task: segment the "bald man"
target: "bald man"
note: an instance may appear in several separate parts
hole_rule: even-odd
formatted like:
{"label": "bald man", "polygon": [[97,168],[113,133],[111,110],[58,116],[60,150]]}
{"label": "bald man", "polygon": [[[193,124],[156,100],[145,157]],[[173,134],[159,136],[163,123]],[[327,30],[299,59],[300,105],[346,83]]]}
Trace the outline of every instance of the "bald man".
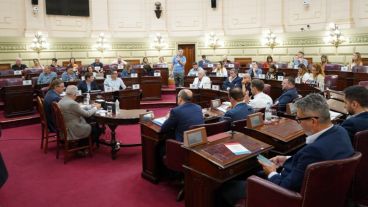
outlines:
{"label": "bald man", "polygon": [[161,128],[161,133],[166,133],[171,131],[175,131],[175,140],[183,142],[183,132],[189,129],[190,126],[194,125],[203,124],[204,122],[201,106],[190,102],[193,96],[193,92],[187,89],[181,89],[178,94],[178,106],[172,109],[168,115],[167,114],[168,119],[164,123]]}

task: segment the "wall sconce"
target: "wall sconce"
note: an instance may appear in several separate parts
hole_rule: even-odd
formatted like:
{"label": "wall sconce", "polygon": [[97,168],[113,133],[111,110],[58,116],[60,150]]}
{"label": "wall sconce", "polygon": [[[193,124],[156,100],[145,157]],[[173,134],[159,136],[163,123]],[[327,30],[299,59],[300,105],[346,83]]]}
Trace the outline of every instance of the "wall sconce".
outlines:
{"label": "wall sconce", "polygon": [[108,48],[108,47],[104,33],[100,33],[100,34],[96,43],[98,43],[95,46],[96,49],[103,54],[105,50],[106,51]]}
{"label": "wall sconce", "polygon": [[347,40],[342,34],[338,27],[335,23],[330,23],[328,27],[328,30],[330,30],[326,32],[326,36],[324,38],[324,42],[327,44],[331,44],[335,46],[336,48],[343,43],[347,41]]}
{"label": "wall sconce", "polygon": [[153,48],[154,48],[159,51],[162,49],[167,47],[168,46],[165,40],[160,33],[157,33],[154,38],[153,40],[152,47]]}
{"label": "wall sconce", "polygon": [[161,2],[155,2],[155,5],[156,9],[154,10],[157,18],[158,20],[161,16],[162,12],[161,6]]}
{"label": "wall sconce", "polygon": [[264,35],[261,41],[263,46],[264,45],[270,47],[272,49],[276,46],[282,44],[281,40],[270,30],[268,30],[268,31],[264,33]]}
{"label": "wall sconce", "polygon": [[36,37],[32,40],[32,43],[30,47],[33,50],[39,54],[42,50],[47,49],[49,46],[49,42],[48,44],[47,40],[42,33],[43,32],[38,31],[34,36]]}
{"label": "wall sconce", "polygon": [[206,38],[206,45],[209,47],[214,49],[214,50],[219,47],[222,47],[224,44],[225,43],[221,40],[219,38],[215,33],[212,32],[208,34]]}

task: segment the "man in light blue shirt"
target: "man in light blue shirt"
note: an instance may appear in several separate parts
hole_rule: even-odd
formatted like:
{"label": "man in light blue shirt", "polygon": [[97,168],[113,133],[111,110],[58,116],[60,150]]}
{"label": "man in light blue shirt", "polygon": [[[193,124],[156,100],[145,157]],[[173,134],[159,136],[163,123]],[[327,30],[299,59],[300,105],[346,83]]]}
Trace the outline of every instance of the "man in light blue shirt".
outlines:
{"label": "man in light blue shirt", "polygon": [[204,67],[204,64],[210,64],[211,62],[210,61],[206,59],[206,55],[202,55],[202,59],[198,62],[199,67],[202,68]]}
{"label": "man in light blue shirt", "polygon": [[44,84],[48,84],[49,83],[55,78],[57,78],[57,74],[55,72],[51,71],[50,66],[46,65],[48,66],[45,66],[43,71],[39,76],[37,82],[38,85]]}
{"label": "man in light blue shirt", "polygon": [[300,51],[299,51],[294,58],[293,62],[294,68],[298,69],[299,64],[304,64],[307,68],[308,66],[308,62],[305,58],[304,60],[304,52]]}
{"label": "man in light blue shirt", "polygon": [[61,77],[64,82],[73,81],[77,80],[78,79],[71,66],[68,66],[68,67],[64,73],[62,75],[62,77]]}
{"label": "man in light blue shirt", "polygon": [[174,56],[172,60],[173,68],[173,74],[176,88],[177,87],[183,87],[184,85],[184,67],[186,63],[186,58],[187,57],[183,56],[183,50],[181,49],[179,49],[176,56]]}
{"label": "man in light blue shirt", "polygon": [[188,76],[198,76],[198,71],[203,70],[200,66],[199,68],[197,62],[194,62],[193,64],[193,68],[189,71]]}
{"label": "man in light blue shirt", "polygon": [[109,87],[113,90],[111,91],[116,91],[122,89],[124,90],[126,87],[126,86],[121,78],[118,77],[118,73],[117,71],[113,71],[111,75],[111,78],[106,78],[104,82],[104,86],[106,91],[106,87]]}

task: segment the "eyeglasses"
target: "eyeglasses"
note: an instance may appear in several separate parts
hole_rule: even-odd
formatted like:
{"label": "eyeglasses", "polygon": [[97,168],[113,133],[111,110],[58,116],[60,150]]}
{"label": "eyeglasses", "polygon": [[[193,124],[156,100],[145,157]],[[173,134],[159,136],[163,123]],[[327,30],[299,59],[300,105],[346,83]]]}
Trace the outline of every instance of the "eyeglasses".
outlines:
{"label": "eyeglasses", "polygon": [[295,119],[300,125],[301,121],[305,120],[314,119],[312,118],[317,119],[319,119],[319,117],[317,117],[311,116],[313,117],[308,117],[298,118],[296,117]]}

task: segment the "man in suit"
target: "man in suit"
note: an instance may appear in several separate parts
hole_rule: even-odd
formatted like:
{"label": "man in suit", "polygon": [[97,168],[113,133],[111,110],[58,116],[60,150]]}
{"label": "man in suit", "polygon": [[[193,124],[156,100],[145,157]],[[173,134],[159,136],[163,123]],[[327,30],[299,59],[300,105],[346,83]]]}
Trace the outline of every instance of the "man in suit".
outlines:
{"label": "man in suit", "polygon": [[243,101],[244,97],[241,89],[239,88],[234,88],[229,91],[229,99],[233,108],[226,112],[222,119],[228,120],[231,122],[239,120],[246,119],[248,115],[253,113],[254,112],[253,108],[249,106],[245,103]]}
{"label": "man in suit", "polygon": [[[299,192],[301,188],[304,177],[305,171],[308,165],[313,163],[330,160],[344,159],[353,155],[354,151],[347,132],[344,128],[332,124],[330,118],[329,107],[324,97],[319,94],[314,93],[308,95],[304,98],[297,101],[295,104],[297,108],[297,115],[296,119],[304,130],[307,136],[306,141],[306,145],[293,156],[277,156],[270,159],[273,164],[269,164],[259,161],[263,169],[265,178],[274,183],[280,186],[293,191]],[[237,181],[236,183],[229,183],[223,190],[223,194],[222,195],[227,204],[233,205],[240,199],[244,197],[245,193],[245,181],[241,182]],[[282,168],[280,174],[275,170],[278,168]],[[232,184],[233,188],[229,188],[229,184]]]}
{"label": "man in suit", "polygon": [[229,76],[225,81],[223,84],[223,90],[229,90],[233,88],[237,87],[241,88],[242,86],[242,77],[241,79],[238,75],[238,71],[234,68],[229,71]]}
{"label": "man in suit", "polygon": [[355,133],[360,131],[367,130],[368,128],[368,89],[362,86],[350,86],[344,90],[345,96],[345,107],[348,112],[352,116],[344,121],[341,126],[347,130],[351,139],[354,137]]}
{"label": "man in suit", "polygon": [[172,109],[167,116],[169,118],[165,121],[161,127],[161,133],[165,133],[169,132],[173,130],[175,131],[175,140],[183,142],[183,132],[189,129],[190,126],[194,125],[203,124],[204,122],[201,106],[190,102],[193,96],[193,92],[187,89],[181,89],[178,94],[178,106]]}
{"label": "man in suit", "polygon": [[198,66],[201,68],[203,68],[205,64],[210,64],[210,61],[206,59],[206,55],[202,55],[202,59],[198,62]]}
{"label": "man in suit", "polygon": [[97,84],[94,80],[94,78],[93,73],[87,72],[85,75],[85,80],[80,82],[78,85],[78,89],[82,91],[82,93],[90,92],[92,90],[99,90],[99,88]]}
{"label": "man in suit", "polygon": [[60,108],[64,118],[65,124],[68,130],[67,140],[76,140],[88,137],[91,133],[91,125],[86,122],[85,117],[90,117],[100,108],[100,104],[95,104],[91,109],[87,110],[82,109],[78,103],[74,100],[77,98],[78,88],[74,85],[69,85],[66,89],[66,95],[60,100],[58,104]]}
{"label": "man in suit", "polygon": [[292,101],[298,97],[298,93],[296,88],[295,85],[295,79],[292,77],[290,76],[283,79],[282,84],[282,88],[284,91],[280,97],[276,99],[275,104],[278,105],[278,111],[285,112],[286,110],[286,105],[289,103],[294,102]]}
{"label": "man in suit", "polygon": [[28,67],[24,64],[22,64],[22,59],[18,57],[17,57],[14,65],[12,65],[12,69],[15,70],[23,70]]}
{"label": "man in suit", "polygon": [[52,103],[55,102],[59,102],[61,98],[60,95],[64,90],[64,83],[63,81],[59,79],[56,79],[51,82],[50,87],[48,91],[45,96],[44,101],[44,109],[47,121],[48,126],[48,130],[51,132],[56,132],[56,130],[55,123],[53,118]]}

